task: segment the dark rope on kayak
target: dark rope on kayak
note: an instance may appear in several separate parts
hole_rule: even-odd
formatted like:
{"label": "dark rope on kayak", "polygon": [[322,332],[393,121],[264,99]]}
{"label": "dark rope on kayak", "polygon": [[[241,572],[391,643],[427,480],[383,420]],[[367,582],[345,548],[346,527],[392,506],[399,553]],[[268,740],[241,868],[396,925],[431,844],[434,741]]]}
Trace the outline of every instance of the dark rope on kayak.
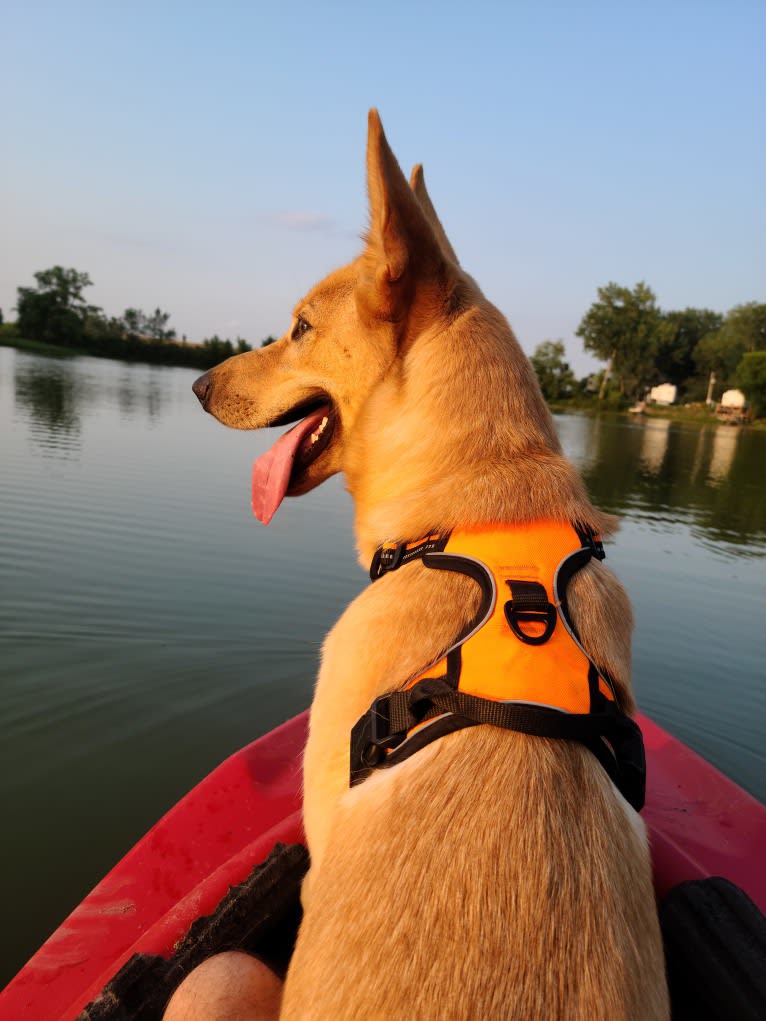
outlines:
{"label": "dark rope on kayak", "polygon": [[212,914],[196,920],[170,959],[154,955],[138,954],[131,958],[106,986],[99,997],[85,1008],[77,1021],[160,1021],[170,997],[181,982],[194,968],[213,955],[230,950],[241,950],[256,956],[283,978],[291,957],[301,918],[300,887],[308,868],[308,853],[303,845],[277,845],[266,860],[256,866],[244,882],[231,888]]}

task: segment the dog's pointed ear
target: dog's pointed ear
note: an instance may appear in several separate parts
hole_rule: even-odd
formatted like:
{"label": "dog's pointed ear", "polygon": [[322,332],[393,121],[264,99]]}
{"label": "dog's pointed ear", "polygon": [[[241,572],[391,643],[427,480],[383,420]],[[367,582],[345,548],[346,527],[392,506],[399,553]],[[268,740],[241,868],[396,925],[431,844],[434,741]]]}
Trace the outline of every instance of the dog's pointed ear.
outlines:
{"label": "dog's pointed ear", "polygon": [[444,255],[456,265],[459,265],[459,261],[436,212],[426,186],[422,164],[418,164],[413,167],[410,177],[410,188],[416,196],[430,224]]}
{"label": "dog's pointed ear", "polygon": [[366,236],[367,246],[364,257],[372,276],[377,294],[376,305],[388,306],[392,314],[402,300],[401,296],[419,281],[440,276],[446,261],[440,242],[423,207],[408,183],[386,139],[377,109],[369,112],[367,158],[367,174],[370,209],[370,226]]}

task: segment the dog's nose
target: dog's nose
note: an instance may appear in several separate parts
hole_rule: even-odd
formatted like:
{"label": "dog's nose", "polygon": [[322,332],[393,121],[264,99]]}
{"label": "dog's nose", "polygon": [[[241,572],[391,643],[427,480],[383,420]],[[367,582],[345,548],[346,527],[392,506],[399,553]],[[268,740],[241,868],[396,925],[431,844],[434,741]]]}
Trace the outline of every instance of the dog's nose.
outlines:
{"label": "dog's nose", "polygon": [[208,372],[196,379],[192,386],[193,391],[202,405],[204,406],[211,387],[211,382]]}

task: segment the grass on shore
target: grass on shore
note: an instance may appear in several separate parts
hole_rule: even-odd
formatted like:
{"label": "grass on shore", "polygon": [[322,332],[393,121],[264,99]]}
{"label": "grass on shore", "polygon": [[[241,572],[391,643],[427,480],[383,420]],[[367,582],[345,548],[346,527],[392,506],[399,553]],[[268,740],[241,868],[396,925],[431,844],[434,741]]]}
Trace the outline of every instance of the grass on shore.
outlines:
{"label": "grass on shore", "polygon": [[53,357],[62,357],[83,356],[88,354],[88,352],[67,347],[6,335],[0,332],[0,346],[11,347],[37,354]]}

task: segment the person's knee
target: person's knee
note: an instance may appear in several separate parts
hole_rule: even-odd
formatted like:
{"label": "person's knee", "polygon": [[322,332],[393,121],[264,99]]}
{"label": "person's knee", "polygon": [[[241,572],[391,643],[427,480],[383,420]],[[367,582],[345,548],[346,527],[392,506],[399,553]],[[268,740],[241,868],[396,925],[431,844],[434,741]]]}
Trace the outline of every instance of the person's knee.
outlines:
{"label": "person's knee", "polygon": [[282,981],[260,961],[242,952],[233,951],[211,957],[191,972],[174,993],[163,1016],[163,1021],[254,1021],[273,1021],[278,1018],[282,991]]}

